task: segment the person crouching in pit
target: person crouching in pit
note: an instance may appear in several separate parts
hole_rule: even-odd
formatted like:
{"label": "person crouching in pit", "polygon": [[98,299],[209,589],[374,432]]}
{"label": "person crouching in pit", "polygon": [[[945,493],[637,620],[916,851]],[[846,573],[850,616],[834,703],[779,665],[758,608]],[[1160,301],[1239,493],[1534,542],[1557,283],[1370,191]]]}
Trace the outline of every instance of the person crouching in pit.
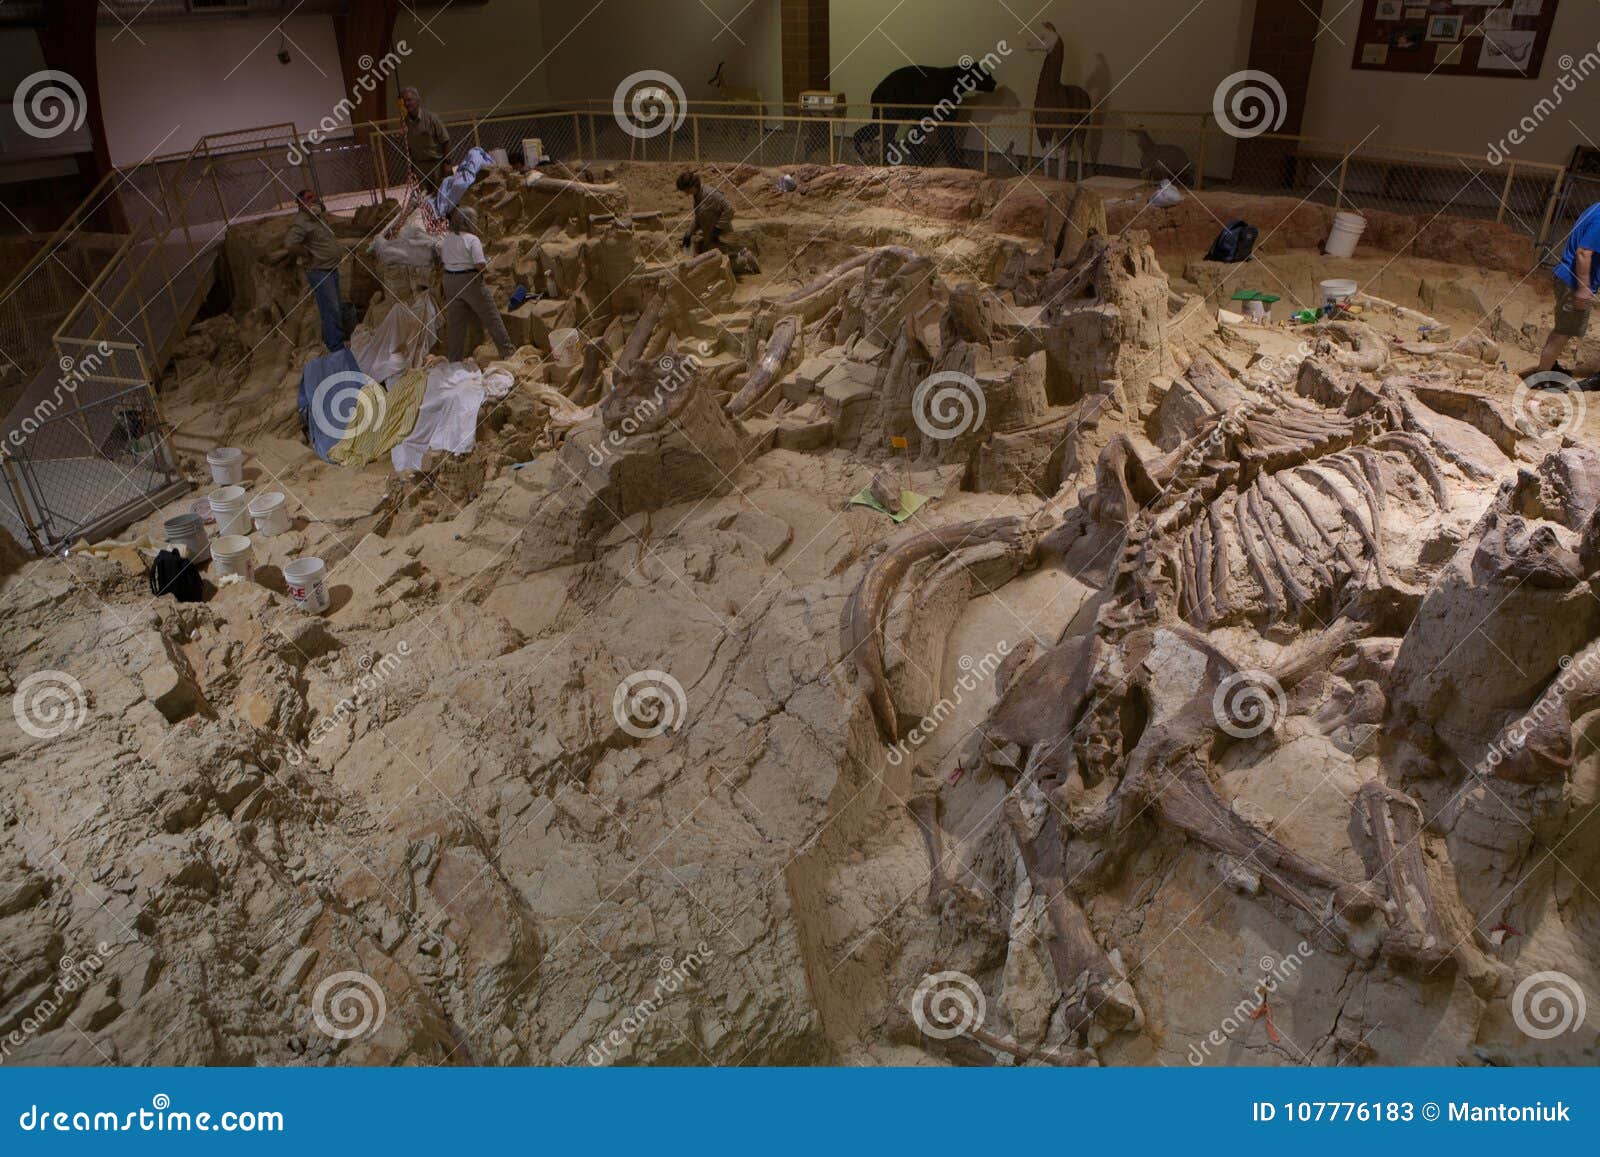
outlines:
{"label": "person crouching in pit", "polygon": [[721,248],[724,236],[731,230],[734,216],[732,205],[721,191],[713,187],[705,186],[697,172],[684,170],[676,180],[676,188],[681,192],[691,194],[693,201],[693,222],[681,241],[684,249],[692,248],[697,256],[713,248]]}
{"label": "person crouching in pit", "polygon": [[471,210],[457,208],[448,218],[449,231],[443,236],[439,255],[443,270],[448,357],[451,362],[459,362],[465,357],[472,320],[475,316],[496,346],[501,359],[510,357],[514,349],[502,317],[491,296],[482,275],[487,263],[481,240],[472,230]]}

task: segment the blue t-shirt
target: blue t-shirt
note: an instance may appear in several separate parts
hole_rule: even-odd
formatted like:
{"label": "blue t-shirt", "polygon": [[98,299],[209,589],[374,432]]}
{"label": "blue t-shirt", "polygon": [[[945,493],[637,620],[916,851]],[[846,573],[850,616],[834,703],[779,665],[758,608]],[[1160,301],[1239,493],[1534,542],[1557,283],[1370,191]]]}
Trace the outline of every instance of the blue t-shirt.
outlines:
{"label": "blue t-shirt", "polygon": [[[1579,288],[1574,269],[1577,251],[1581,249],[1600,252],[1600,201],[1586,210],[1579,218],[1571,232],[1561,260],[1555,270],[1555,275],[1572,288]],[[1590,291],[1600,293],[1600,256],[1591,259],[1590,270]]]}

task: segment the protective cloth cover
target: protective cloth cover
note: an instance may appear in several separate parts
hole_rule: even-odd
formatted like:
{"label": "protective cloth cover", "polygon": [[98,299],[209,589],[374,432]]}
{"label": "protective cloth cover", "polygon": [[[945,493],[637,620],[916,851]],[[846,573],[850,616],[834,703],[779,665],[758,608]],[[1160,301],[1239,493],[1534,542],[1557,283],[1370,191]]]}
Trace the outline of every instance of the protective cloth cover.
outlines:
{"label": "protective cloth cover", "polygon": [[408,436],[391,451],[392,467],[398,472],[419,470],[428,449],[460,454],[467,453],[474,448],[477,416],[485,397],[483,374],[464,363],[438,363],[428,369],[424,397],[414,427]]}

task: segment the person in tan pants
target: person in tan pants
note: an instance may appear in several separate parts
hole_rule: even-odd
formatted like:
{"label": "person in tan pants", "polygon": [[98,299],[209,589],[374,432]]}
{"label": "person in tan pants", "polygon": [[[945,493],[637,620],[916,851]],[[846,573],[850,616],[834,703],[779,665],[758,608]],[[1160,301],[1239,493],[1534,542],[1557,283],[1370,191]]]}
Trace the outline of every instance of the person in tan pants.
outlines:
{"label": "person in tan pants", "polygon": [[487,264],[481,241],[473,232],[463,210],[458,209],[449,216],[449,231],[442,239],[440,254],[443,271],[448,359],[459,363],[465,356],[472,319],[476,317],[497,348],[501,358],[508,358],[515,350],[502,318],[481,275]]}

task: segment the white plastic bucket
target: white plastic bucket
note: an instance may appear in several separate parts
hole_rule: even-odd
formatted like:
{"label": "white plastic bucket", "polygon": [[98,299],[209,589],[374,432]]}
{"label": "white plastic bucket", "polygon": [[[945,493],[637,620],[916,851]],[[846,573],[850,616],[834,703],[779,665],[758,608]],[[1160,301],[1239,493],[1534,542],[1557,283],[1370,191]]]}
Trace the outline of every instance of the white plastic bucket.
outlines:
{"label": "white plastic bucket", "polygon": [[207,497],[215,517],[218,535],[247,535],[252,527],[244,488],[235,484],[213,491]]}
{"label": "white plastic bucket", "polygon": [[210,468],[214,484],[219,487],[236,486],[242,482],[243,451],[232,447],[219,447],[207,452],[207,463]]}
{"label": "white plastic bucket", "polygon": [[319,614],[326,610],[330,602],[325,580],[325,566],[320,558],[308,557],[291,561],[284,566],[282,571],[288,595],[297,606],[313,614]]}
{"label": "white plastic bucket", "polygon": [[1366,219],[1359,214],[1340,211],[1335,213],[1330,234],[1324,246],[1326,256],[1343,257],[1351,257],[1367,223]]}
{"label": "white plastic bucket", "polygon": [[284,495],[279,492],[267,492],[251,500],[247,508],[257,533],[267,536],[275,536],[287,532],[291,526]]}
{"label": "white plastic bucket", "polygon": [[200,561],[207,552],[208,540],[202,521],[197,514],[187,513],[167,519],[164,523],[164,534],[166,542],[171,546],[184,548],[185,557],[191,561]]}
{"label": "white plastic bucket", "polygon": [[216,578],[233,575],[249,578],[253,577],[253,548],[250,538],[243,535],[229,534],[220,536],[213,541],[211,548],[212,576]]}
{"label": "white plastic bucket", "polygon": [[1330,279],[1319,282],[1323,314],[1330,314],[1337,311],[1339,307],[1349,302],[1356,294],[1358,287],[1354,280],[1344,279]]}
{"label": "white plastic bucket", "polygon": [[580,348],[581,336],[580,331],[574,328],[561,328],[550,331],[551,359],[559,365],[568,366],[576,364],[580,357]]}

